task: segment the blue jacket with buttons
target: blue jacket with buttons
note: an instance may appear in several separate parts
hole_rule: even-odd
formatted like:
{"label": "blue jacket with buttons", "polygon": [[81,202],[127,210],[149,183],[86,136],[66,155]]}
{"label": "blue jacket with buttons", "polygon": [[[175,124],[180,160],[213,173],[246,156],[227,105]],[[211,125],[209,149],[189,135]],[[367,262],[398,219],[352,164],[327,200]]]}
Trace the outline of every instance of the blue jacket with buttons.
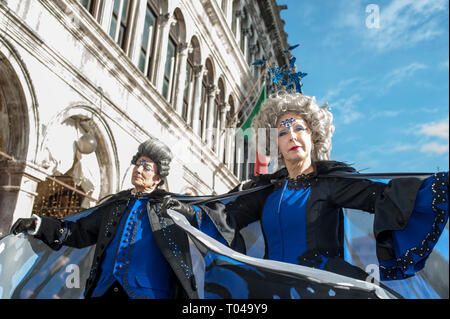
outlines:
{"label": "blue jacket with buttons", "polygon": [[[35,237],[40,239],[55,250],[59,249],[62,245],[79,248],[96,245],[89,276],[86,283],[84,295],[87,298],[102,294],[114,280],[118,280],[131,297],[142,298],[198,298],[196,283],[192,270],[192,263],[189,251],[189,245],[187,237],[173,222],[170,218],[162,217],[160,213],[163,198],[168,195],[178,197],[179,195],[157,189],[150,193],[141,195],[146,199],[140,199],[131,194],[131,190],[122,191],[114,195],[99,205],[90,209],[85,216],[73,222],[47,217],[42,217],[41,227]],[[137,212],[135,216],[141,221],[139,228],[130,228],[134,236],[147,236],[150,241],[130,251],[126,247],[122,249],[117,249],[118,244],[124,245],[127,232],[123,231],[123,227],[130,227],[131,216],[136,209],[141,213],[140,217]],[[140,265],[148,265],[151,257],[158,262],[155,272],[161,275],[158,281],[151,273],[145,273]],[[121,261],[117,253],[122,253],[131,254]],[[125,270],[116,276],[114,270]],[[146,254],[139,253],[139,249],[146,249]],[[134,259],[130,268],[130,257]]]}

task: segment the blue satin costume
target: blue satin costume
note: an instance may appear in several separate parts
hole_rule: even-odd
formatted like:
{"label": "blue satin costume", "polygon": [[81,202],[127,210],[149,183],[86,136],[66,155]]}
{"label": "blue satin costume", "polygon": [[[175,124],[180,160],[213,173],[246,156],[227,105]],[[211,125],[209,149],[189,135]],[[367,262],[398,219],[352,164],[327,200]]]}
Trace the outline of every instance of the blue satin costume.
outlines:
{"label": "blue satin costume", "polygon": [[[439,179],[436,174],[423,181],[415,199],[414,208],[404,229],[392,231],[393,247],[397,258],[380,262],[381,280],[400,279],[413,275],[424,267],[425,261],[431,252],[448,219],[448,193],[445,176]],[[297,264],[302,255],[307,252],[307,225],[314,224],[307,221],[306,212],[307,202],[311,191],[311,187],[295,188],[286,187],[289,181],[285,180],[281,188],[274,191],[267,197],[262,215],[261,221],[267,248],[266,258],[274,260]],[[314,264],[315,268],[324,269],[329,257],[318,254],[319,262]],[[315,240],[320,241],[321,234],[318,227]],[[324,246],[329,246],[329,243],[323,243]],[[307,218],[312,219],[311,215]]]}
{"label": "blue satin costume", "polygon": [[101,266],[102,268],[102,274],[93,292],[92,297],[97,297],[102,296],[113,283],[117,280],[123,288],[130,298],[162,298],[166,299],[170,297],[170,289],[172,278],[171,270],[170,266],[161,253],[153,237],[148,218],[146,206],[147,199],[146,197],[131,200],[120,221],[117,232],[105,251],[105,256]]}

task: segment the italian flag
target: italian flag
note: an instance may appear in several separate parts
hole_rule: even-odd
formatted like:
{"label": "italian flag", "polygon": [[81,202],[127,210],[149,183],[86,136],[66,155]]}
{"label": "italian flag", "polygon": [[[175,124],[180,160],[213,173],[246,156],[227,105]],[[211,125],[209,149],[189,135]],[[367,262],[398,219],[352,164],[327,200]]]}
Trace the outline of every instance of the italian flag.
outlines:
{"label": "italian flag", "polygon": [[[253,119],[259,112],[261,105],[267,97],[266,86],[264,85],[262,89],[259,97],[252,111],[245,122],[237,132],[241,134],[251,127],[251,123]],[[263,154],[259,154],[256,146],[256,155],[254,171],[254,176],[261,174],[267,174],[268,170],[269,158]],[[244,138],[248,139],[250,144],[256,145],[256,141],[255,137],[251,134],[245,134]]]}

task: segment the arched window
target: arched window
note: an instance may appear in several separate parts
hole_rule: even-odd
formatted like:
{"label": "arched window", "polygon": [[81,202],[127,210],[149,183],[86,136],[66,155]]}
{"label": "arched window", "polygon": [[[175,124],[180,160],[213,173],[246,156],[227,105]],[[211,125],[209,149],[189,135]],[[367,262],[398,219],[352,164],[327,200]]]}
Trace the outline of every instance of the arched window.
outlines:
{"label": "arched window", "polygon": [[247,62],[250,66],[251,65],[253,57],[253,54],[256,48],[253,43],[254,43],[255,32],[253,26],[250,26],[249,29],[249,34],[246,36],[248,37],[247,44]]}
{"label": "arched window", "polygon": [[234,0],[232,6],[232,19],[231,28],[234,35],[235,36],[237,36],[237,22],[238,16],[237,18],[239,5],[239,0]]}
{"label": "arched window", "polygon": [[206,115],[207,109],[207,95],[208,79],[206,74],[205,74],[202,79],[201,92],[201,100],[199,116],[199,120],[200,134],[199,134],[202,139],[205,140],[206,123],[207,113]]}
{"label": "arched window", "polygon": [[186,66],[186,76],[184,92],[183,100],[183,104],[182,115],[183,117],[191,127],[193,126],[192,121],[197,119],[192,118],[194,103],[195,77],[195,66],[201,64],[201,58],[200,45],[197,37],[193,36],[190,43],[189,47],[188,56]]}
{"label": "arched window", "polygon": [[179,8],[174,11],[174,16],[176,23],[171,24],[170,29],[168,42],[167,47],[167,52],[166,56],[163,81],[163,88],[162,93],[165,98],[170,102],[172,102],[174,96],[173,92],[175,91],[175,76],[178,71],[177,69],[179,48],[181,43],[184,43],[185,39],[185,27],[184,18]]}
{"label": "arched window", "polygon": [[206,69],[207,73],[203,76],[202,87],[202,94],[200,114],[201,132],[201,136],[204,141],[206,141],[206,131],[208,123],[208,112],[213,112],[213,110],[209,110],[208,107],[209,98],[210,90],[214,83],[214,71],[212,61],[208,58],[205,64]]}
{"label": "arched window", "polygon": [[9,132],[9,119],[6,107],[4,107],[5,104],[1,87],[0,85],[0,151],[6,151],[2,149],[4,144],[5,145],[8,140]]}
{"label": "arched window", "polygon": [[240,46],[242,53],[245,53],[246,51],[246,38],[249,31],[248,30],[248,17],[247,12],[245,6],[242,11],[241,23],[240,42]]}
{"label": "arched window", "polygon": [[[222,123],[222,113],[225,106],[225,87],[223,79],[219,78],[217,87],[218,89],[218,94],[216,94],[215,103],[214,126],[215,130],[213,142],[213,150],[219,155],[224,153],[224,139],[222,136],[222,128],[224,128],[227,123]],[[220,146],[220,149],[216,148]]]}
{"label": "arched window", "polygon": [[142,33],[142,37],[138,67],[144,74],[146,77],[151,78],[152,70],[152,63],[154,54],[156,29],[157,23],[157,16],[155,12],[157,12],[154,7],[152,0],[147,2],[145,17],[144,26]]}
{"label": "arched window", "polygon": [[194,65],[193,60],[192,53],[189,53],[188,56],[186,66],[186,76],[184,86],[183,97],[183,101],[182,112],[181,114],[183,119],[187,122],[188,122],[188,115],[189,101],[192,95],[192,91],[194,82]]}
{"label": "arched window", "polygon": [[132,0],[114,0],[113,10],[112,15],[109,34],[120,47],[125,51],[127,46],[130,28],[131,12],[131,8]]}
{"label": "arched window", "polygon": [[172,34],[169,35],[168,44],[165,68],[164,67],[163,89],[162,93],[164,97],[168,100],[170,100],[171,94],[171,85],[173,82],[174,73],[174,69],[176,64],[176,57],[177,43],[174,38]]}

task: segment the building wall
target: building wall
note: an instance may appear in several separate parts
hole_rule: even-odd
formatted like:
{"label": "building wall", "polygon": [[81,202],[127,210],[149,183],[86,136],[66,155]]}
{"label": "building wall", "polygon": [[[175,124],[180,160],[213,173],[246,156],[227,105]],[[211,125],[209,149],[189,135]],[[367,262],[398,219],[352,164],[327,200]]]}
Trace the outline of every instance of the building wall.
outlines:
{"label": "building wall", "polygon": [[[1,151],[14,157],[14,161],[0,158],[0,237],[7,234],[10,226],[17,218],[30,216],[37,185],[49,175],[56,176],[69,172],[91,197],[98,198],[130,187],[131,159],[140,143],[150,137],[156,137],[172,147],[174,158],[165,186],[169,191],[193,194],[223,193],[235,186],[243,177],[242,166],[235,163],[236,149],[233,130],[251,110],[251,97],[256,96],[262,84],[253,86],[263,69],[251,66],[251,62],[263,57],[275,58],[270,43],[271,31],[267,30],[259,14],[257,1],[207,0],[136,1],[116,0],[90,1],[66,0],[0,0],[0,91]],[[97,148],[92,154],[81,154],[75,144],[85,132],[91,133],[97,141]],[[113,17],[123,16],[125,5],[128,1],[128,17],[122,43],[111,29]],[[149,23],[148,12],[152,12],[157,20],[151,28]],[[171,45],[177,46],[167,63]],[[241,109],[241,117],[233,116]],[[203,111],[203,122],[198,121]],[[147,51],[146,60],[141,59]]]}

